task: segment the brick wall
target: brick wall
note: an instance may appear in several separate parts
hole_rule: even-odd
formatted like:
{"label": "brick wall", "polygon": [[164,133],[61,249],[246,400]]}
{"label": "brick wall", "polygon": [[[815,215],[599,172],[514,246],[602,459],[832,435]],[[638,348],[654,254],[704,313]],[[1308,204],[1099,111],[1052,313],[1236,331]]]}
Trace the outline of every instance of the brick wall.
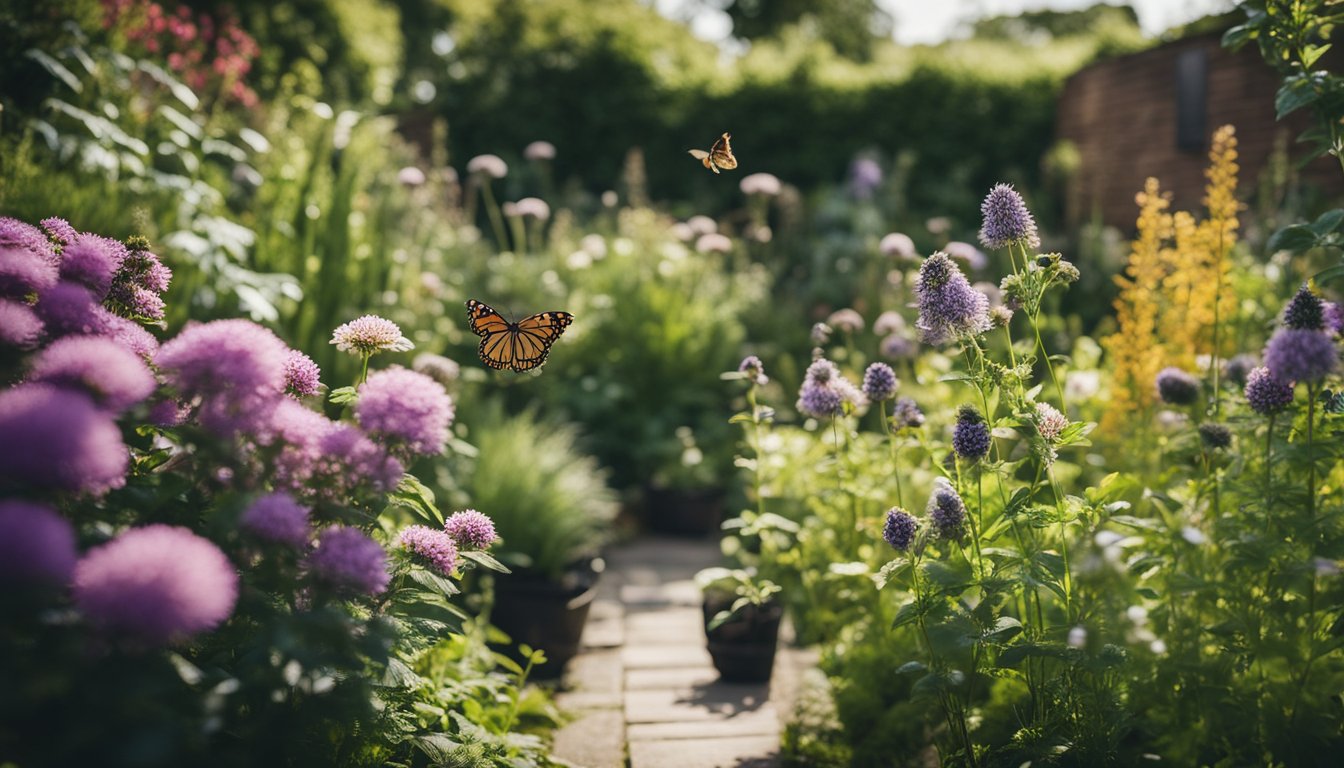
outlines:
{"label": "brick wall", "polygon": [[[1088,220],[1095,210],[1106,224],[1131,232],[1138,212],[1134,198],[1148,176],[1157,176],[1165,190],[1172,192],[1175,209],[1201,210],[1208,139],[1217,127],[1230,123],[1236,127],[1241,167],[1240,196],[1248,200],[1268,161],[1278,137],[1282,137],[1294,162],[1304,156],[1306,145],[1294,145],[1295,137],[1313,121],[1306,109],[1281,123],[1275,121],[1274,95],[1279,83],[1278,74],[1265,64],[1254,44],[1234,53],[1221,48],[1219,34],[1190,37],[1138,53],[1100,62],[1076,73],[1063,87],[1057,115],[1057,137],[1075,143],[1082,163],[1072,183],[1065,210],[1070,224]],[[1178,62],[1200,59],[1201,51],[1205,64],[1204,146],[1190,150],[1178,148],[1178,94],[1192,92],[1178,86]],[[1344,193],[1344,176],[1335,158],[1320,158],[1301,171],[1304,180],[1337,197]]]}

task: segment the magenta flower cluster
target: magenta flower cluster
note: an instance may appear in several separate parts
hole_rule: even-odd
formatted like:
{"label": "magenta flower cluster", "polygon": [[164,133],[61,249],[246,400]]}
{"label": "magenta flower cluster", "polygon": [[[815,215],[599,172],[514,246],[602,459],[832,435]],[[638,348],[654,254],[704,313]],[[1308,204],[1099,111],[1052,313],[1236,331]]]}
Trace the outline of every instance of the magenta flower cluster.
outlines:
{"label": "magenta flower cluster", "polygon": [[355,407],[355,415],[363,428],[398,445],[405,445],[413,454],[434,455],[443,451],[455,413],[453,401],[440,384],[427,375],[398,366],[373,373],[359,389],[359,400]]}
{"label": "magenta flower cluster", "polygon": [[457,567],[458,555],[458,547],[452,536],[447,531],[422,525],[415,525],[404,528],[399,537],[399,543],[403,548],[428,562],[431,567],[444,575],[451,575]]}
{"label": "magenta flower cluster", "polygon": [[383,593],[390,581],[387,556],[382,546],[357,528],[332,525],[320,533],[314,549],[307,558],[307,564],[312,574],[319,580],[341,591],[364,595],[377,595]]}
{"label": "magenta flower cluster", "polygon": [[231,615],[238,595],[238,575],[230,561],[216,545],[184,528],[164,525],[152,525],[128,530],[106,544],[92,548],[74,568],[73,592],[76,604],[89,622],[105,631],[149,644],[160,645],[218,627]]}
{"label": "magenta flower cluster", "polygon": [[250,534],[262,540],[285,545],[297,549],[304,547],[310,539],[309,509],[301,505],[289,494],[282,492],[274,492],[261,497],[245,510],[239,521],[241,527]]}
{"label": "magenta flower cluster", "polygon": [[460,549],[474,549],[481,550],[488,549],[498,538],[493,520],[488,516],[474,509],[467,509],[452,513],[445,523],[445,530]]}

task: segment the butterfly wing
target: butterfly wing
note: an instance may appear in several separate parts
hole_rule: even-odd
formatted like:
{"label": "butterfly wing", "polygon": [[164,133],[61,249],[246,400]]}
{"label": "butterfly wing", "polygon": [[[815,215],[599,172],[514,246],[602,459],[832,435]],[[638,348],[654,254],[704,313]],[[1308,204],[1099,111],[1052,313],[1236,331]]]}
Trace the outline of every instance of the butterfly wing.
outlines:
{"label": "butterfly wing", "polygon": [[552,345],[573,321],[573,314],[561,311],[550,311],[534,314],[518,322],[511,347],[512,359],[509,367],[516,372],[524,372],[538,367],[544,363]]}
{"label": "butterfly wing", "polygon": [[484,364],[495,370],[500,370],[513,365],[513,339],[516,334],[509,323],[492,307],[473,299],[466,302],[471,330],[482,339],[478,347],[478,355]]}
{"label": "butterfly wing", "polygon": [[693,149],[688,152],[703,164],[706,168],[716,173],[720,172],[714,165],[712,158],[712,153],[697,149]]}
{"label": "butterfly wing", "polygon": [[730,134],[726,132],[711,146],[709,161],[715,166],[726,170],[734,170],[738,164],[736,159],[732,153],[730,142]]}

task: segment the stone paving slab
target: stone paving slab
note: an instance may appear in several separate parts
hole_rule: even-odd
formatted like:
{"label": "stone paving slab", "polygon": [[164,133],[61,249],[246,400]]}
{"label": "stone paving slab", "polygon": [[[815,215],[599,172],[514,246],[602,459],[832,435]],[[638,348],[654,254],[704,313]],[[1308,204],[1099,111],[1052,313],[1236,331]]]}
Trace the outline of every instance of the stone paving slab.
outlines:
{"label": "stone paving slab", "polygon": [[730,720],[741,714],[757,711],[767,707],[769,686],[736,686],[714,683],[709,685],[685,689],[626,690],[624,697],[625,712],[627,723],[669,722],[686,722],[712,720]]}
{"label": "stone paving slab", "polygon": [[679,644],[705,645],[703,613],[699,607],[665,607],[660,610],[646,611],[632,610],[625,618],[626,642],[633,645],[640,644],[662,644],[674,642]]}
{"label": "stone paving slab", "polygon": [[571,662],[557,703],[575,719],[556,733],[554,755],[582,768],[770,768],[777,766],[782,719],[789,717],[801,667],[815,664],[815,656],[782,646],[776,657],[775,677],[771,684],[737,685],[720,682],[705,647],[701,596],[693,581],[695,571],[721,562],[716,540],[691,541],[669,537],[642,537],[612,551],[585,629],[582,653]]}
{"label": "stone paving slab", "polygon": [[630,744],[630,768],[764,768],[777,765],[778,738],[774,736],[750,736],[693,740],[688,739],[637,741]]}
{"label": "stone paving slab", "polygon": [[626,669],[673,667],[691,667],[700,666],[705,667],[711,665],[711,659],[706,648],[702,646],[676,645],[640,645],[636,646],[626,645],[622,650],[622,659]]}
{"label": "stone paving slab", "polygon": [[682,720],[665,722],[631,722],[627,724],[627,737],[631,742],[646,740],[717,738],[739,736],[772,735],[777,739],[781,729],[779,715],[773,706],[767,704],[759,709],[742,712],[724,719],[697,721]]}
{"label": "stone paving slab", "polygon": [[582,768],[624,768],[626,764],[624,720],[620,710],[588,710],[556,733],[552,749],[555,756]]}
{"label": "stone paving slab", "polygon": [[645,689],[672,689],[711,684],[718,680],[718,672],[710,666],[639,668],[626,670],[624,684],[627,691]]}

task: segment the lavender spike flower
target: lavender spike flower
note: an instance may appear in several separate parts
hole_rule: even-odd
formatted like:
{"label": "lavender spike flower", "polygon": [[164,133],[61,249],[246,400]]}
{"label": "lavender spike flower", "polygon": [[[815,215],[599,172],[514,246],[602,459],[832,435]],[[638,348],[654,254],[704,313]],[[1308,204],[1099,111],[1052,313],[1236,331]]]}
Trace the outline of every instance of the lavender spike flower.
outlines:
{"label": "lavender spike flower", "polygon": [[983,201],[981,207],[983,222],[979,235],[980,241],[987,249],[998,249],[1019,244],[1032,249],[1039,248],[1040,242],[1035,222],[1020,194],[1010,185],[1001,183],[994,186]]}
{"label": "lavender spike flower", "polygon": [[971,338],[991,329],[988,313],[988,299],[983,293],[973,289],[964,275],[945,252],[937,252],[924,261],[920,268],[915,289],[918,300],[919,315],[916,325],[920,330],[923,341],[936,345],[959,339]]}

